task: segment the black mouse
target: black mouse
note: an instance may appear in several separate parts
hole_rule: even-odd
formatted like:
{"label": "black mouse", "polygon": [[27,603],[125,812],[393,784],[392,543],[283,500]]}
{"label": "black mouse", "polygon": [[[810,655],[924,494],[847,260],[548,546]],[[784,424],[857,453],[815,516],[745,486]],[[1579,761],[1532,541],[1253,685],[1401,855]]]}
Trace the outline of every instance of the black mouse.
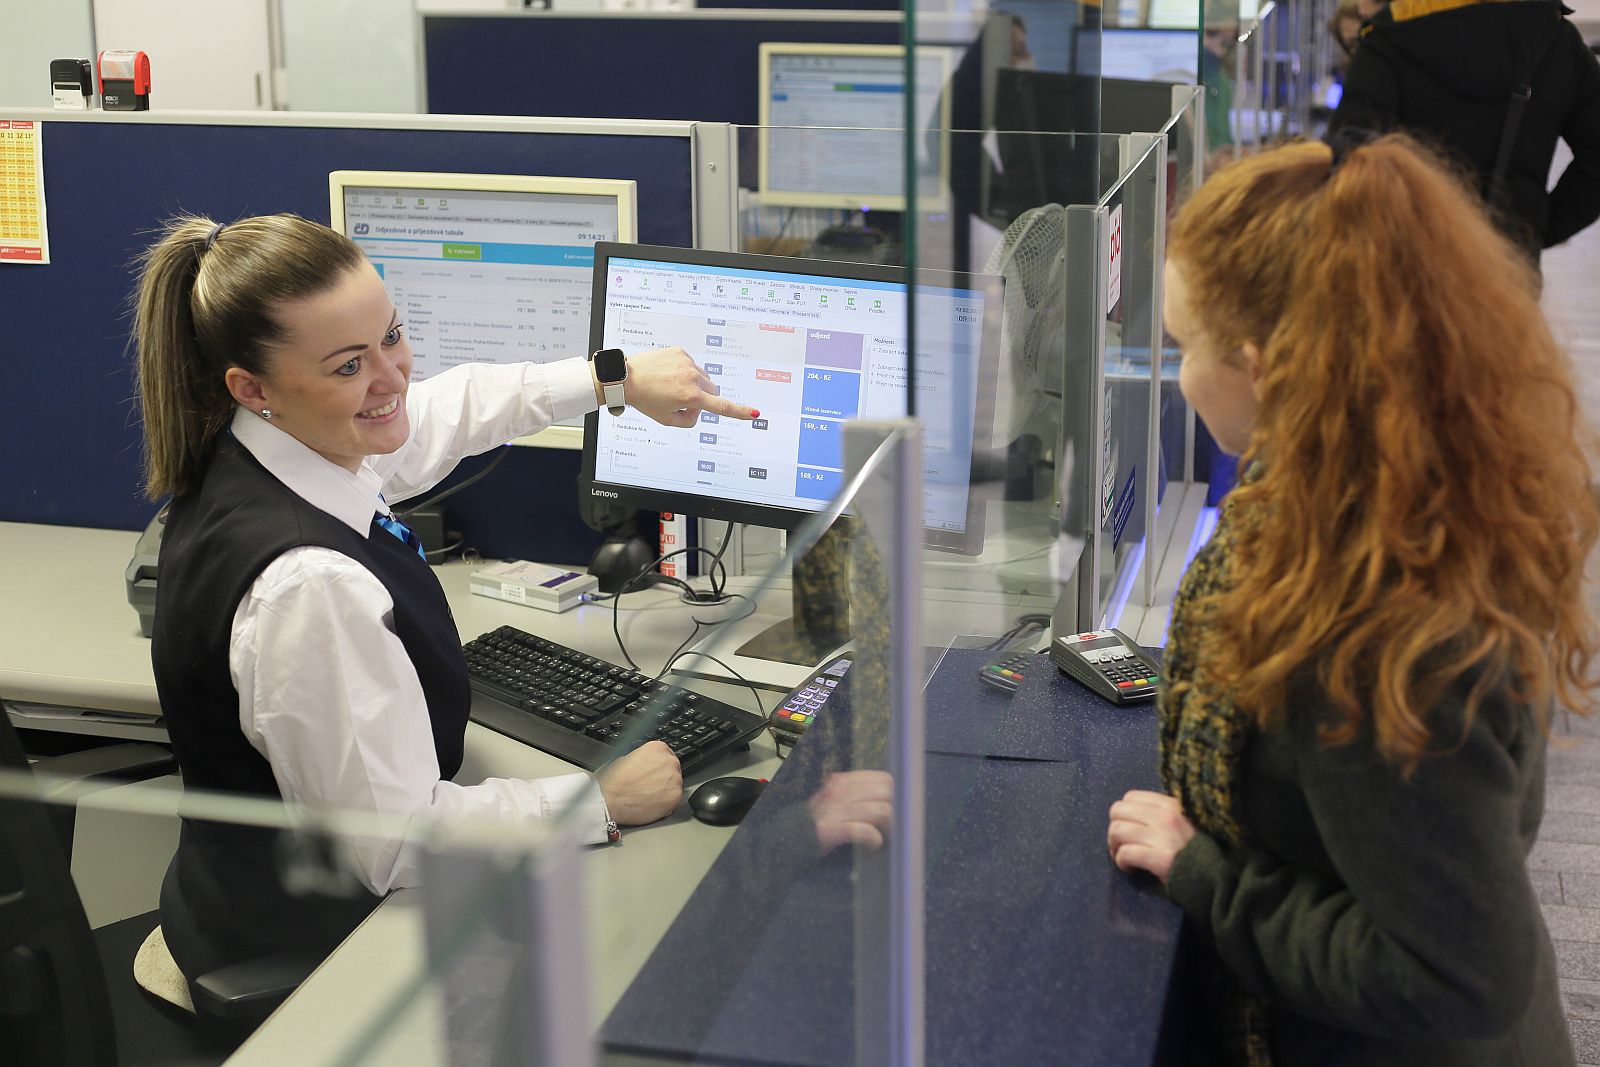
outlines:
{"label": "black mouse", "polygon": [[689,797],[689,806],[694,816],[701,821],[713,825],[733,825],[740,822],[767,786],[767,779],[729,776],[711,780],[698,787]]}

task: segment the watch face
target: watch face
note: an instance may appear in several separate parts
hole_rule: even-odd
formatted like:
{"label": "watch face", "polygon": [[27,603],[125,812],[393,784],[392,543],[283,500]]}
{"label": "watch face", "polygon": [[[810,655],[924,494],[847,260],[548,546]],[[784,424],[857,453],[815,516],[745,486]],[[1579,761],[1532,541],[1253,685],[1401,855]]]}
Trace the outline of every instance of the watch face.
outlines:
{"label": "watch face", "polygon": [[627,365],[624,351],[618,348],[601,349],[594,353],[593,359],[596,378],[602,383],[621,382],[626,376]]}

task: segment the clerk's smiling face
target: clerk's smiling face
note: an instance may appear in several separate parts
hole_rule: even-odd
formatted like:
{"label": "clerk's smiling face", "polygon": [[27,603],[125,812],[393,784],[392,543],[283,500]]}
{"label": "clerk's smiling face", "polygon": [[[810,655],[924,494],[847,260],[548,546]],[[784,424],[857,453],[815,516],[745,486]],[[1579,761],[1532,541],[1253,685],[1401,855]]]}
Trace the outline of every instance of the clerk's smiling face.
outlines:
{"label": "clerk's smiling face", "polygon": [[392,453],[404,444],[410,432],[405,402],[413,356],[394,307],[377,273],[364,262],[321,293],[279,304],[275,316],[285,332],[283,340],[269,351],[266,373],[256,375],[234,366],[227,373],[227,383],[237,402],[257,413],[270,409],[272,423],[330,461],[354,472],[367,456]]}

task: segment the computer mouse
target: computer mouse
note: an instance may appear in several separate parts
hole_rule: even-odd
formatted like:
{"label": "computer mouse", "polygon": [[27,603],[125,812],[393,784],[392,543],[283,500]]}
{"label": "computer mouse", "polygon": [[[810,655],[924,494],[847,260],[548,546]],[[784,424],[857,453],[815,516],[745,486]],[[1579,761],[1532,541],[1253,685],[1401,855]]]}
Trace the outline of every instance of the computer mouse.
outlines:
{"label": "computer mouse", "polygon": [[767,779],[729,776],[712,779],[698,787],[689,797],[689,806],[694,816],[701,821],[713,825],[733,825],[740,822],[767,786]]}

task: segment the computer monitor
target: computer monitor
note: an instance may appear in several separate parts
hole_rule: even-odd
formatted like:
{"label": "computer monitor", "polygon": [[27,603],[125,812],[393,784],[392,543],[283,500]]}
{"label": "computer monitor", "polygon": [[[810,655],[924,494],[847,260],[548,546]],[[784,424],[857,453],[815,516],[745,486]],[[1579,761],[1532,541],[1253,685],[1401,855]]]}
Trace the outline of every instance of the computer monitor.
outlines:
{"label": "computer monitor", "polygon": [[[1019,211],[1045,203],[1095,203],[1121,167],[1114,138],[1062,136],[1083,133],[1100,135],[1160,132],[1171,120],[1181,97],[1192,90],[1172,83],[1009,68],[997,70],[994,113],[988,121],[996,131],[1002,172],[993,184],[994,193],[985,211],[1000,219],[1015,217]],[[1183,122],[1175,125],[1168,163],[1178,158],[1192,134]]]}
{"label": "computer monitor", "polygon": [[1101,129],[1103,133],[1153,133],[1161,131],[1177,111],[1180,102],[1193,92],[1182,85],[1165,81],[1106,77],[1101,77]]}
{"label": "computer monitor", "polygon": [[[704,414],[694,430],[664,427],[631,410],[616,418],[603,410],[587,417],[582,476],[589,494],[625,506],[792,530],[829,505],[845,485],[842,432],[845,419],[903,417],[908,398],[907,289],[904,270],[879,265],[605,243],[596,248],[591,347],[636,350],[675,345],[686,348],[725,394],[762,412],[751,423]],[[982,551],[985,509],[970,480],[975,451],[989,446],[1002,298],[998,277],[926,271],[917,274],[916,412],[923,424],[925,456],[924,541],[932,547],[972,554]]]}
{"label": "computer monitor", "polygon": [[[779,206],[905,211],[905,49],[895,46],[770,43],[760,45],[760,107],[758,193],[762,203]],[[950,51],[942,47],[916,49],[916,148],[918,210],[948,210],[950,97],[945,90],[950,68]]]}
{"label": "computer monitor", "polygon": [[[408,332],[414,360],[412,380],[421,380],[463,362],[545,362],[586,354],[595,242],[636,239],[636,184],[629,180],[380,171],[334,171],[329,176],[332,227],[355,240],[379,272]],[[574,449],[581,447],[582,420],[574,420],[516,442]]]}
{"label": "computer monitor", "polygon": [[[1199,7],[1191,0],[1148,0],[1146,23],[1150,28],[1197,30],[1199,21]],[[1229,0],[1221,0],[1217,3],[1208,2],[1205,6],[1206,23],[1214,26],[1232,22],[1247,24],[1256,20],[1260,10],[1259,0],[1238,0],[1237,4]]]}
{"label": "computer monitor", "polygon": [[1094,204],[1101,194],[1102,173],[1116,173],[1115,141],[1099,137],[1100,80],[1094,76],[1005,67],[996,71],[992,116],[986,116],[986,124],[995,130],[1000,171],[990,182],[983,213],[997,225],[1004,226],[1026,210],[1044,204]]}
{"label": "computer monitor", "polygon": [[[984,497],[973,489],[974,458],[991,444],[1002,283],[998,277],[930,271],[915,274],[916,383],[910,381],[907,272],[883,265],[604,243],[596,249],[591,346],[635,350],[672,345],[686,348],[725,395],[761,411],[753,423],[703,413],[697,427],[665,428],[630,410],[615,418],[603,409],[587,417],[579,496],[626,508],[671,512],[792,530],[831,506],[846,487],[844,423],[851,419],[905,416],[913,383],[924,446],[923,542],[931,547],[975,555],[984,547]],[[793,616],[767,628],[755,617],[730,656],[742,675],[792,685],[784,664],[813,665],[848,637],[847,588],[838,562],[842,546],[831,536],[794,569]]]}
{"label": "computer monitor", "polygon": [[1099,48],[1098,69],[1102,77],[1148,82],[1196,84],[1198,79],[1200,36],[1192,29],[1118,28],[1107,27],[1095,32],[1078,34],[1079,70],[1086,72],[1095,69],[1089,50]]}

